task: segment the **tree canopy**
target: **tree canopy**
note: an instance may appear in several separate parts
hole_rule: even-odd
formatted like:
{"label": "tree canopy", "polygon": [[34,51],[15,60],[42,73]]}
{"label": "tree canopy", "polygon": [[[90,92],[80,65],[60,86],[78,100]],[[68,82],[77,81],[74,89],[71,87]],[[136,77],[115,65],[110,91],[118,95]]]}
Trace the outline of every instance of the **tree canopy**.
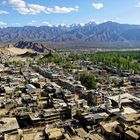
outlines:
{"label": "tree canopy", "polygon": [[82,73],[81,72],[80,79],[80,80],[82,84],[83,85],[88,89],[96,89],[96,85],[97,85],[96,79],[93,74],[87,71],[86,71]]}

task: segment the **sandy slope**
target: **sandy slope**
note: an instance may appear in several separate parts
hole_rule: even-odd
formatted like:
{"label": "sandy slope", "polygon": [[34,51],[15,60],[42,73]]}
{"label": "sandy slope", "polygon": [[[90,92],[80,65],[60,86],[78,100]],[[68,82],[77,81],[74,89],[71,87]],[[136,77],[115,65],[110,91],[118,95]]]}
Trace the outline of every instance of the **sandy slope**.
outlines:
{"label": "sandy slope", "polygon": [[33,50],[29,49],[22,49],[13,47],[9,47],[8,49],[7,47],[7,50],[16,55],[18,55],[26,53],[27,51],[30,52],[35,52]]}
{"label": "sandy slope", "polygon": [[27,52],[35,52],[33,50],[29,49],[24,49],[16,48],[12,46],[8,47],[6,47],[0,48],[0,54],[7,55],[18,55],[23,54]]}

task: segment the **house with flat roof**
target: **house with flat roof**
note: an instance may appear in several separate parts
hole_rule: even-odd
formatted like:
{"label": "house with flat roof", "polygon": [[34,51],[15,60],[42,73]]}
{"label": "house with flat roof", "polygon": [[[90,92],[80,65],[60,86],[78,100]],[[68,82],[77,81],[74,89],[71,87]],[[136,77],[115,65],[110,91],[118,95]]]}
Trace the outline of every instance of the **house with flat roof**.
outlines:
{"label": "house with flat roof", "polygon": [[7,132],[17,131],[18,128],[19,130],[19,126],[16,118],[11,118],[7,117],[9,118],[1,118],[0,121],[0,133],[9,133]]}

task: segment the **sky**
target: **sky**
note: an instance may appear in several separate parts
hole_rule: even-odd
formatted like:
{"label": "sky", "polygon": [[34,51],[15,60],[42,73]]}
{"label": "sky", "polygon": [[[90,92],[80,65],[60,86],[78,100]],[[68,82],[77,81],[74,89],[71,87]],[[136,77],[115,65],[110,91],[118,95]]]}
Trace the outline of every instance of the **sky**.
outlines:
{"label": "sky", "polygon": [[74,24],[81,24],[81,25],[89,22],[90,21],[95,21],[96,23],[100,23],[108,21],[111,21],[120,23],[135,24],[139,24],[140,26],[140,0],[0,0],[0,27],[23,26],[46,26],[46,25],[50,26],[62,24],[62,25],[69,24],[67,25]]}

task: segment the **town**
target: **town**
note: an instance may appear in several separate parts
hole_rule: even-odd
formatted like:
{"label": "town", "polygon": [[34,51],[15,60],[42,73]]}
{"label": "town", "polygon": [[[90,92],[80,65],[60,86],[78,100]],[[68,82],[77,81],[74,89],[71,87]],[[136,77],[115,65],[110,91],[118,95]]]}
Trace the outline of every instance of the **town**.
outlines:
{"label": "town", "polygon": [[[121,64],[125,58],[121,57],[121,61],[115,65],[116,60],[110,61],[112,59],[107,59],[109,54],[102,61],[101,58],[96,61],[97,56],[93,57],[92,54],[73,54],[64,52],[57,54],[55,54],[50,51],[47,55],[45,55],[41,59],[37,57],[31,60],[27,59],[23,61],[16,61],[8,62],[11,60],[11,56],[4,57],[0,56],[0,140],[139,140],[140,138],[140,70],[139,72],[140,64],[133,61],[135,65],[131,65],[130,59],[128,59],[128,66],[123,65],[122,69],[118,69],[116,66],[121,67]],[[111,53],[114,57],[117,53]],[[96,56],[101,54],[95,53]],[[100,63],[104,61],[104,65]],[[135,69],[127,69],[132,67]],[[120,51],[117,55],[120,55]],[[125,52],[121,53],[124,55]]]}

